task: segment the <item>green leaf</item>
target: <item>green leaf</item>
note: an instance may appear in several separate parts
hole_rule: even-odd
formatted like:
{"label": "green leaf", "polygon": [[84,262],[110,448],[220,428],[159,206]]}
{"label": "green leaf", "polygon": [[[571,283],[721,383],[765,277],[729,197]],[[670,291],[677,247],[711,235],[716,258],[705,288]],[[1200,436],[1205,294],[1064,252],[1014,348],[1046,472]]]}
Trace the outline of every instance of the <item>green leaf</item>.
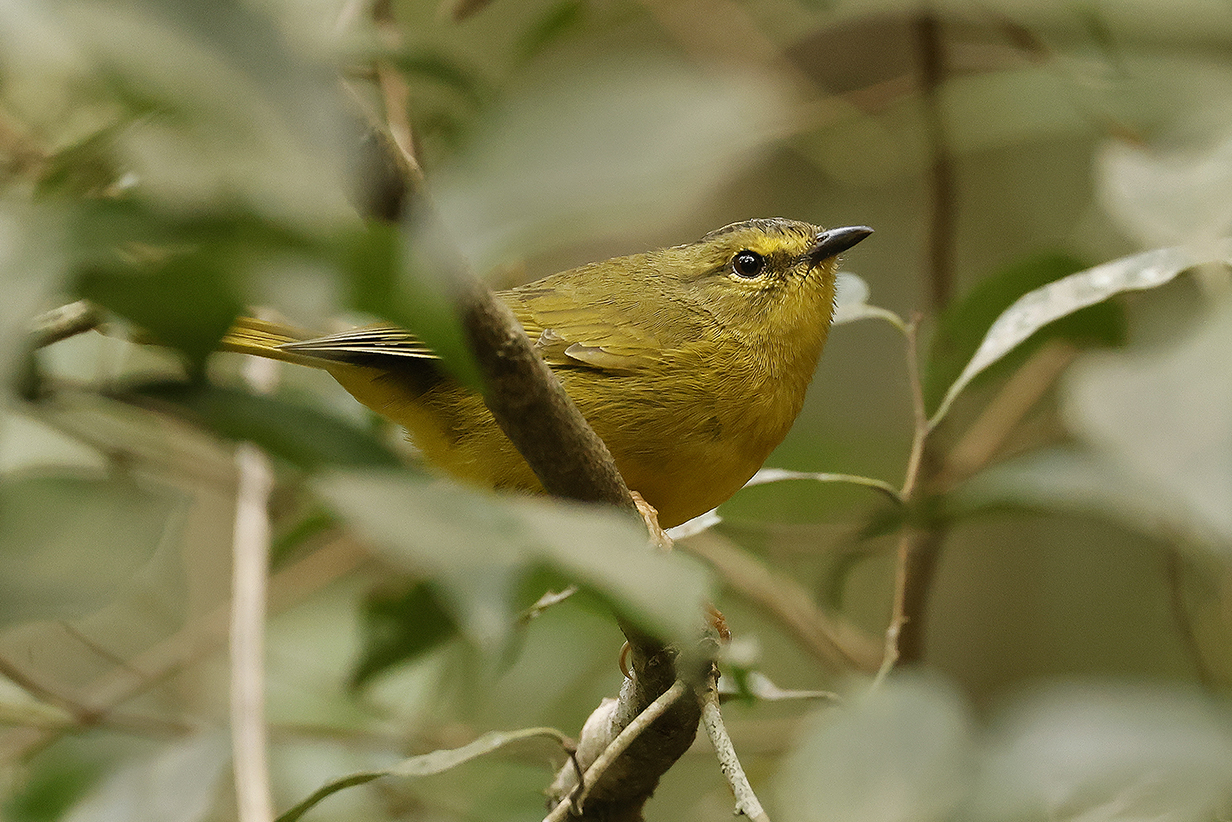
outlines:
{"label": "green leaf", "polygon": [[206,359],[243,309],[243,304],[231,283],[236,261],[206,252],[186,255],[177,255],[145,269],[119,267],[91,268],[81,273],[77,280],[76,293],[130,320],[162,342],[183,352],[194,370],[202,369]]}
{"label": "green leaf", "polygon": [[403,590],[373,592],[365,601],[361,610],[363,647],[361,657],[352,674],[351,687],[361,687],[374,677],[399,664],[416,658],[456,634],[457,628],[447,611],[440,605],[431,585],[416,581]]}
{"label": "green leaf", "polygon": [[390,63],[412,79],[428,80],[450,89],[457,93],[473,105],[481,105],[492,96],[491,92],[476,75],[449,57],[422,51],[401,51],[386,56]]}
{"label": "green leaf", "polygon": [[235,388],[205,384],[160,381],[134,385],[120,395],[124,400],[165,404],[170,411],[189,417],[229,439],[253,442],[269,452],[304,468],[317,469],[329,466],[395,467],[401,464],[395,454],[369,431],[313,408],[276,397],[257,395]]}
{"label": "green leaf", "polygon": [[566,738],[562,733],[550,728],[530,728],[507,732],[488,732],[467,745],[454,749],[443,749],[406,759],[390,769],[353,774],[328,783],[303,801],[279,816],[275,822],[297,822],[309,810],[330,795],[349,787],[365,784],[379,778],[389,776],[419,777],[441,773],[510,744],[537,737],[547,737],[563,744]]}
{"label": "green leaf", "polygon": [[820,711],[804,724],[795,746],[782,763],[772,788],[779,807],[774,816],[792,822],[939,822],[953,818],[974,777],[976,762],[973,729],[968,710],[958,694],[935,676],[897,675],[869,692],[849,696],[842,705]]}
{"label": "green leaf", "polygon": [[611,603],[616,610],[648,632],[669,641],[694,639],[709,587],[709,578],[699,564],[682,554],[658,554],[649,549],[643,525],[631,517],[602,507],[539,499],[503,497],[402,474],[349,473],[337,472],[321,477],[314,485],[323,498],[394,566],[429,577],[440,587],[441,601],[466,636],[481,647],[499,650],[506,644],[517,619],[516,596],[521,579],[538,567],[549,566]]}
{"label": "green leaf", "polygon": [[549,8],[539,16],[519,39],[516,50],[523,60],[531,60],[584,22],[588,4],[583,0],[562,0]]}
{"label": "green leaf", "polygon": [[115,596],[167,536],[169,530],[177,526],[182,500],[171,494],[151,491],[123,479],[104,479],[83,473],[58,472],[39,475],[11,476],[0,480],[0,623],[81,616],[106,604]]}
{"label": "green leaf", "polygon": [[650,55],[635,60],[593,61],[562,84],[560,67],[544,60],[498,103],[470,137],[465,150],[433,175],[433,196],[456,244],[480,271],[538,251],[611,234],[613,227],[661,231],[664,219],[701,205],[747,161],[749,155],[779,139],[778,125],[788,108],[776,88],[750,76],[710,74]]}
{"label": "green leaf", "polygon": [[440,357],[445,368],[463,384],[473,387],[481,385],[478,370],[468,346],[455,305],[449,265],[455,261],[456,252],[449,248],[442,228],[421,202],[418,209],[400,226],[373,221],[359,231],[345,235],[340,243],[340,265],[350,287],[349,304],[357,310],[379,316],[414,333]]}
{"label": "green leaf", "polygon": [[[1085,264],[1072,256],[1056,253],[1030,257],[1005,268],[979,283],[961,300],[943,312],[931,348],[924,376],[925,400],[928,407],[936,407],[946,388],[956,380],[979,346],[983,337],[998,316],[1023,295],[1086,268]],[[999,365],[995,372],[1004,373],[1015,368],[1048,339],[1062,338],[1081,344],[1115,345],[1122,342],[1125,334],[1125,321],[1120,307],[1108,302],[1079,310],[1043,326]],[[992,376],[993,372],[988,372],[980,378]]]}
{"label": "green leaf", "polygon": [[1198,251],[1183,247],[1157,249],[1106,263],[1068,276],[1025,294],[999,315],[982,339],[975,353],[948,389],[929,423],[933,427],[944,417],[955,398],[977,376],[1032,336],[1035,332],[1052,322],[1126,291],[1154,288],[1169,282],[1182,272],[1203,263],[1232,261],[1232,240],[1224,240],[1211,248]]}
{"label": "green leaf", "polygon": [[216,733],[191,736],[162,746],[151,756],[129,761],[104,780],[63,817],[64,822],[201,822],[210,818],[228,758],[226,737]]}
{"label": "green leaf", "polygon": [[1180,687],[1153,687],[1094,682],[1060,685],[1028,692],[1003,709],[991,728],[981,776],[969,809],[969,818],[997,822],[1028,819],[1164,819],[1191,822],[1221,818],[1232,802],[1232,720],[1226,703]]}
{"label": "green leaf", "polygon": [[962,511],[1008,504],[1047,510],[1095,514],[1168,540],[1184,534],[1186,544],[1203,547],[1225,560],[1232,559],[1232,358],[1232,310],[1225,308],[1202,319],[1190,332],[1167,346],[1091,353],[1075,363],[1062,389],[1062,411],[1078,441],[1075,446],[1041,451],[1001,464],[972,478],[951,501]]}

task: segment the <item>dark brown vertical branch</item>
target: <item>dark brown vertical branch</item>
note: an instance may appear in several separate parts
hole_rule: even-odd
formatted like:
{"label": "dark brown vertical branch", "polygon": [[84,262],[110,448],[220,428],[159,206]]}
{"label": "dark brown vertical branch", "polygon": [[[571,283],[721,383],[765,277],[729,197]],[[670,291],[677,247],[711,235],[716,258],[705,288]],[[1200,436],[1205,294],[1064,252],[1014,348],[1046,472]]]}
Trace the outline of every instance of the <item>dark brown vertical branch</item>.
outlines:
{"label": "dark brown vertical branch", "polygon": [[931,10],[924,10],[914,23],[914,31],[920,81],[924,126],[930,157],[929,186],[929,228],[927,239],[929,293],[931,310],[935,314],[947,306],[953,295],[953,248],[955,203],[952,160],[948,145],[942,102],[942,89],[946,72],[945,54],[940,22]]}
{"label": "dark brown vertical branch", "polygon": [[[934,315],[944,309],[952,299],[954,290],[953,249],[955,214],[953,167],[945,126],[942,93],[946,72],[945,50],[940,21],[932,10],[924,9],[915,22],[914,31],[919,70],[924,125],[931,158],[929,176],[929,220],[926,251],[930,307]],[[898,660],[907,665],[922,660],[925,645],[926,613],[932,584],[945,536],[945,526],[933,524],[909,534],[902,592],[902,623],[898,641]],[[937,456],[935,431],[923,444],[917,469],[918,476],[910,478],[917,491],[912,495],[918,499],[930,492],[931,481],[942,462]]]}

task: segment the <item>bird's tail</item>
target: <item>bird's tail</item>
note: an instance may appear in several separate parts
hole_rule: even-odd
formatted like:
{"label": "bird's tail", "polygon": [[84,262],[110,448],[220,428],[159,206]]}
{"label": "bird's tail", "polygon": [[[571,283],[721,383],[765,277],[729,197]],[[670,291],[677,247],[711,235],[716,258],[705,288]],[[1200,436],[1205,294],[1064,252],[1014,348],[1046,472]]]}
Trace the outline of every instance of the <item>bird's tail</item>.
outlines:
{"label": "bird's tail", "polygon": [[282,349],[283,344],[310,339],[318,335],[287,324],[245,316],[240,316],[220,341],[219,346],[222,350],[253,355],[293,363],[320,368],[328,364],[322,359]]}

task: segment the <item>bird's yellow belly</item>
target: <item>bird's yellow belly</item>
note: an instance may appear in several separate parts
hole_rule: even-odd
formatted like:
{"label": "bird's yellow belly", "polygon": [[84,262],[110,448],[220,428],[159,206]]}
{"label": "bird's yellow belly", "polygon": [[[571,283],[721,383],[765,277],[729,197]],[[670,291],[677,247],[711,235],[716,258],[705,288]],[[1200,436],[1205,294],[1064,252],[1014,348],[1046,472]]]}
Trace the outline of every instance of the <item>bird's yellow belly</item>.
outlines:
{"label": "bird's yellow belly", "polygon": [[[661,526],[670,528],[718,505],[737,491],[758,468],[784,435],[799,406],[796,400],[766,408],[716,408],[694,397],[675,398],[672,392],[640,392],[636,398],[622,393],[617,382],[606,391],[570,391],[571,395],[586,397],[578,406],[608,446],[627,485],[657,509]],[[343,365],[329,370],[357,400],[402,426],[430,464],[463,481],[485,487],[541,492],[542,486],[476,394],[446,380],[426,394],[412,396],[396,381],[369,369]],[[570,377],[562,375],[566,389],[570,389]]]}

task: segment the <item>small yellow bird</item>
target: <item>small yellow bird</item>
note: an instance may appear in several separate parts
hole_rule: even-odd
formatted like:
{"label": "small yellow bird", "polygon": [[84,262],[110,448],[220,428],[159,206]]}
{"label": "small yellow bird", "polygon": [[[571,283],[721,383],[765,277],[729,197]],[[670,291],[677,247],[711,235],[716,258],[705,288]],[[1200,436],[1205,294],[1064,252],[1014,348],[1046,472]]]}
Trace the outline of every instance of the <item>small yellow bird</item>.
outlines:
{"label": "small yellow bird", "polygon": [[[590,424],[608,446],[628,486],[657,509],[662,527],[675,526],[724,502],[751,477],[786,434],[800,410],[829,330],[833,313],[837,256],[873,232],[863,225],[825,230],[804,222],[775,218],[735,223],[707,234],[697,242],[589,264],[499,293]],[[428,462],[465,481],[494,488],[542,490],[538,480],[493,419],[479,395],[449,378],[437,365],[436,355],[408,331],[375,325],[320,338],[281,324],[243,317],[222,341],[224,349],[324,368],[360,402],[405,428]]]}

